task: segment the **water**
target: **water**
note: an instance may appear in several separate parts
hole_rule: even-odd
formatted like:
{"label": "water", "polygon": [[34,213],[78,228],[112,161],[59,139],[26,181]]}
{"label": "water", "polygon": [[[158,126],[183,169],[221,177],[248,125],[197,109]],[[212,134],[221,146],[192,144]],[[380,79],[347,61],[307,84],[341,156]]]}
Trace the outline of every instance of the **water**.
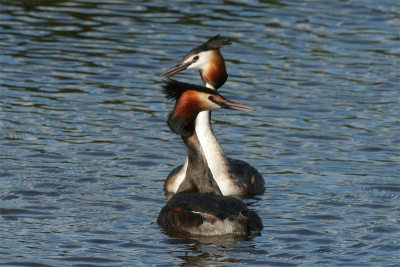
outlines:
{"label": "water", "polygon": [[[1,1],[0,172],[0,264],[4,266],[161,266],[182,265],[205,266],[400,266],[399,261],[399,157],[400,8],[398,1],[373,1],[216,1],[194,2],[132,1]],[[213,112],[214,129],[227,154],[249,162],[263,174],[267,184],[266,193],[244,201],[261,216],[265,227],[260,237],[224,236],[220,237],[170,236],[155,223],[159,211],[166,202],[163,186],[164,179],[175,166],[183,163],[185,152],[179,137],[171,133],[164,121],[173,104],[164,99],[160,89],[161,80],[158,75],[178,62],[187,51],[218,33],[233,38],[233,44],[222,49],[230,77],[220,90],[226,97],[255,108],[256,112],[248,113],[222,110]],[[187,71],[177,76],[179,80],[200,84],[198,71]]]}

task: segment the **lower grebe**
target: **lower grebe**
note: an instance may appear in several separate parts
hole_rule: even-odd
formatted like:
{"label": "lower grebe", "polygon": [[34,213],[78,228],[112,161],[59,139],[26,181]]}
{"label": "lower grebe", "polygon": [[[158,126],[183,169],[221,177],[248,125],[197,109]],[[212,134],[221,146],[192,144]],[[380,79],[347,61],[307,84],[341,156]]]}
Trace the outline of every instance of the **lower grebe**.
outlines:
{"label": "lower grebe", "polygon": [[232,102],[224,98],[215,91],[208,88],[179,82],[169,79],[163,87],[166,98],[176,100],[174,108],[169,115],[167,123],[173,132],[181,136],[186,148],[188,160],[186,174],[176,193],[161,210],[157,219],[157,223],[165,228],[193,234],[206,235],[239,234],[259,234],[263,227],[260,217],[253,211],[249,210],[241,200],[223,195],[209,168],[195,130],[195,119],[200,111],[223,108],[247,111],[254,110],[246,106]]}

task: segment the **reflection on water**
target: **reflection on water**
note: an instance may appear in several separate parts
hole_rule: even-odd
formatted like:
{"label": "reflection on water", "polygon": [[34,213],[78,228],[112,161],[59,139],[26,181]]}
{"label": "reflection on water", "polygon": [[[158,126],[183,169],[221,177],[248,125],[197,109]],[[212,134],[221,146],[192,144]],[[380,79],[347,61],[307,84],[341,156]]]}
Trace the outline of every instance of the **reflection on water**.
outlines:
{"label": "reflection on water", "polygon": [[[325,266],[396,266],[398,261],[394,256],[399,250],[399,117],[399,28],[400,14],[397,1],[326,1],[308,2],[290,1],[220,2],[206,1],[195,5],[191,2],[115,1],[3,1],[1,5],[0,131],[0,228],[0,264],[10,266],[115,266],[138,265],[293,266],[302,265]],[[254,107],[257,111],[250,113],[219,111],[213,113],[214,130],[228,155],[249,162],[262,173],[267,183],[266,193],[243,201],[260,215],[264,224],[262,235],[254,237],[226,236],[221,237],[177,236],[163,231],[155,222],[159,211],[166,202],[162,183],[170,171],[185,160],[185,152],[179,137],[170,132],[165,121],[172,104],[162,98],[158,75],[180,60],[187,51],[218,33],[233,38],[233,44],[222,49],[229,75],[228,81],[220,90],[230,99]],[[201,84],[197,71],[187,71],[177,76],[180,80]]]}

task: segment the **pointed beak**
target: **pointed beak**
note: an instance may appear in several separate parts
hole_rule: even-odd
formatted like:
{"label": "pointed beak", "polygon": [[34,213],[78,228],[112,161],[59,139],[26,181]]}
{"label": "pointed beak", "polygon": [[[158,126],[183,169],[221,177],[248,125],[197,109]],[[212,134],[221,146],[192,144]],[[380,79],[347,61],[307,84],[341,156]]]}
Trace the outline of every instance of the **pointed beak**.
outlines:
{"label": "pointed beak", "polygon": [[166,71],[159,76],[160,77],[168,77],[180,72],[187,69],[191,64],[195,62],[196,61],[189,61],[191,62],[184,63],[180,63]]}
{"label": "pointed beak", "polygon": [[254,111],[254,109],[250,107],[237,103],[228,100],[224,100],[222,101],[213,101],[217,104],[222,108],[229,109],[245,111]]}

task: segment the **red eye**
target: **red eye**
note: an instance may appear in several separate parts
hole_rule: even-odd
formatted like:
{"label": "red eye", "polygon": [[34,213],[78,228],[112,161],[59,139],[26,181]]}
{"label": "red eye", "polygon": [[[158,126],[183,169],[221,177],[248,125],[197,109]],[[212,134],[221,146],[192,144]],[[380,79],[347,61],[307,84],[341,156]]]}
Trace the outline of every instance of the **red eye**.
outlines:
{"label": "red eye", "polygon": [[198,60],[199,58],[199,56],[196,56],[192,59],[194,60]]}
{"label": "red eye", "polygon": [[208,99],[211,101],[214,99],[213,96],[208,96]]}

